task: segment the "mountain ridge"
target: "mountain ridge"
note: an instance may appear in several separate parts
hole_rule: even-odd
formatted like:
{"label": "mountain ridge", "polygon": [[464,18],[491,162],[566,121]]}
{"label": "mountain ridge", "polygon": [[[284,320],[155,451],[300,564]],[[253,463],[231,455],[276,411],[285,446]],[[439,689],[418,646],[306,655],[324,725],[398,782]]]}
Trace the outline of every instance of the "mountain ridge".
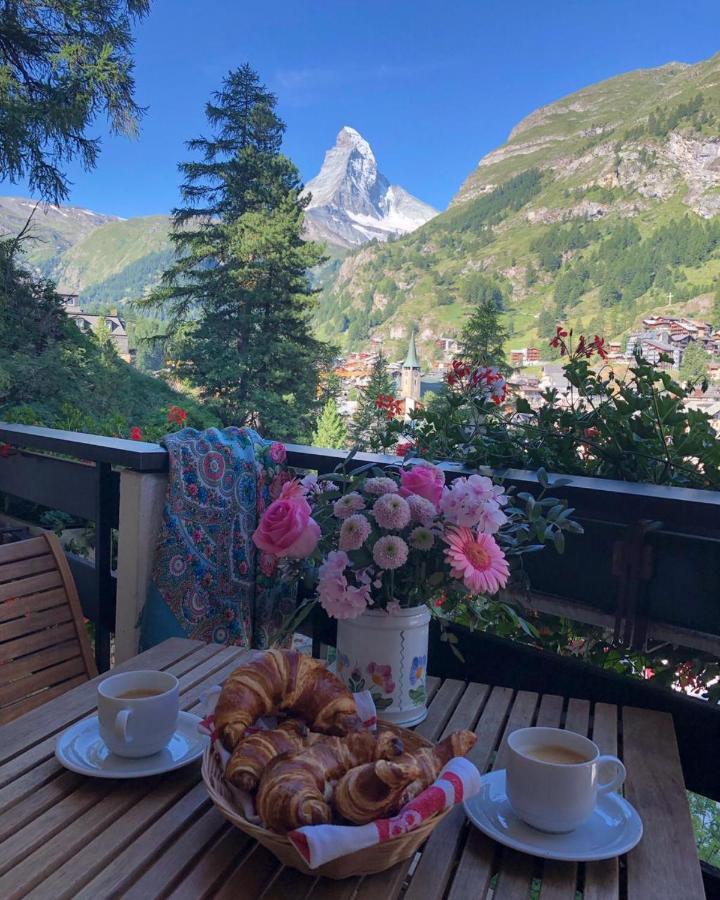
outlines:
{"label": "mountain ridge", "polygon": [[437,210],[412,195],[399,185],[392,185],[379,170],[376,158],[369,144],[356,129],[344,125],[338,133],[335,144],[326,153],[319,173],[305,185],[303,195],[311,197],[305,214],[305,232],[308,238],[345,248],[357,246],[374,239],[382,241],[411,232],[437,214]]}
{"label": "mountain ridge", "polygon": [[[371,337],[384,339],[388,353],[401,353],[410,329],[416,329],[425,360],[433,360],[438,337],[457,337],[478,292],[478,278],[490,279],[501,288],[512,336],[509,347],[542,346],[559,319],[621,340],[647,312],[667,305],[671,293],[675,310],[682,312],[685,304],[702,313],[720,282],[720,247],[715,244],[714,221],[720,210],[720,54],[698,64],[674,64],[624,74],[586,87],[528,114],[514,127],[505,143],[484,156],[463,182],[448,209],[412,233],[383,246],[368,245],[347,256],[321,294],[317,319],[320,333],[354,348]],[[668,249],[673,242],[687,249],[679,256]],[[615,247],[620,235],[628,235],[629,247]]]}

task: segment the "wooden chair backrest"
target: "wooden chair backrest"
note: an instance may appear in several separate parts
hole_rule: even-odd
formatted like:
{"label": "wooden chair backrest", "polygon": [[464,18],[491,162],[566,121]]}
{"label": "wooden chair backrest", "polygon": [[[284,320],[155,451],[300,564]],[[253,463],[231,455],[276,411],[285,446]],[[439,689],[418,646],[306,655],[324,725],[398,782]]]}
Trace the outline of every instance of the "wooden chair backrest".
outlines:
{"label": "wooden chair backrest", "polygon": [[97,672],[75,584],[60,543],[54,535],[46,533],[38,537],[0,546],[0,725],[5,723],[61,694],[78,684],[95,676]]}

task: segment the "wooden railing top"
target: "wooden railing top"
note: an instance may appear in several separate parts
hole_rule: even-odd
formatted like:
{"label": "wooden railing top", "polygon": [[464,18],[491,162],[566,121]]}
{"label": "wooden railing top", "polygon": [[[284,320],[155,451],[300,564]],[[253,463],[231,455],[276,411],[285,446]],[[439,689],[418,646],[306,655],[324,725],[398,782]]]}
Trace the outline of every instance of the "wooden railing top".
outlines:
{"label": "wooden railing top", "polygon": [[[581,517],[627,524],[643,519],[661,520],[666,531],[720,538],[720,492],[678,487],[629,482],[573,475],[570,484],[553,489],[553,494],[567,498]],[[0,440],[16,447],[56,453],[98,463],[105,463],[142,472],[164,472],[168,466],[168,452],[159,444],[0,422]],[[292,465],[327,473],[343,462],[348,454],[344,451],[301,445],[287,444],[288,460]],[[536,492],[539,487],[538,473],[528,470],[509,469],[494,471],[518,489]],[[383,454],[357,453],[348,464],[349,471],[371,462],[379,465],[398,464],[398,457]],[[443,462],[442,466],[452,478],[474,472],[453,462]],[[551,483],[560,475],[550,474]]]}

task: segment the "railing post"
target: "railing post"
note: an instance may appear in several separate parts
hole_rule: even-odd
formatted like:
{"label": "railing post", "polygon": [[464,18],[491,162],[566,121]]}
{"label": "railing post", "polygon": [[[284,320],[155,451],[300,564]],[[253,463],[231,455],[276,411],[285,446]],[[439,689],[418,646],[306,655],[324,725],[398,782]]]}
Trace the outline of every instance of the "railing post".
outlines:
{"label": "railing post", "polygon": [[145,601],[151,576],[155,549],[160,527],[168,477],[164,474],[135,472],[130,470],[122,470],[120,476],[120,488],[115,635],[115,662],[123,662],[138,653],[139,631],[139,621]]}
{"label": "railing post", "polygon": [[113,498],[112,468],[109,463],[98,462],[95,467],[96,475],[95,550],[95,577],[96,581],[99,613],[95,636],[95,654],[98,671],[102,672],[110,669],[110,637],[113,625],[109,605],[112,595],[112,520]]}

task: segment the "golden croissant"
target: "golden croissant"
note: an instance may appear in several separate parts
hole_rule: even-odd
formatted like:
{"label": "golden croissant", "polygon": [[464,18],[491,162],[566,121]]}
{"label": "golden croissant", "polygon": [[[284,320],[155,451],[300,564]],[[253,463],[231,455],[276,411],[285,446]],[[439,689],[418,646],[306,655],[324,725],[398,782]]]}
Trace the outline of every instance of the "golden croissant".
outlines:
{"label": "golden croissant", "polygon": [[269,763],[279,755],[296,752],[323,736],[310,733],[306,724],[298,719],[287,719],[272,730],[258,731],[241,739],[236,746],[225,769],[225,777],[232,784],[245,790],[251,791],[256,789],[262,773]]}
{"label": "golden croissant", "polygon": [[334,802],[337,812],[344,818],[355,824],[364,824],[379,818],[392,816],[436,779],[443,766],[453,757],[466,755],[476,742],[476,735],[463,729],[450,735],[433,748],[421,748],[415,751],[406,753],[393,760],[382,760],[367,763],[349,770],[339,781],[334,791]]}
{"label": "golden croissant", "polygon": [[399,756],[403,751],[402,741],[390,731],[380,728],[378,733],[356,732],[343,737],[328,736],[294,754],[278,757],[269,764],[261,778],[256,798],[257,813],[266,828],[282,834],[304,825],[329,823],[332,819],[332,809],[329,801],[332,794],[332,783],[349,770],[364,763]]}
{"label": "golden croissant", "polygon": [[328,734],[343,735],[360,728],[361,724],[352,694],[336,676],[327,670],[322,662],[293,650],[268,650],[257,654],[251,661],[233,670],[225,682],[215,710],[215,725],[227,750],[233,751],[247,729],[259,718],[277,711],[293,712],[307,723],[312,730]]}

